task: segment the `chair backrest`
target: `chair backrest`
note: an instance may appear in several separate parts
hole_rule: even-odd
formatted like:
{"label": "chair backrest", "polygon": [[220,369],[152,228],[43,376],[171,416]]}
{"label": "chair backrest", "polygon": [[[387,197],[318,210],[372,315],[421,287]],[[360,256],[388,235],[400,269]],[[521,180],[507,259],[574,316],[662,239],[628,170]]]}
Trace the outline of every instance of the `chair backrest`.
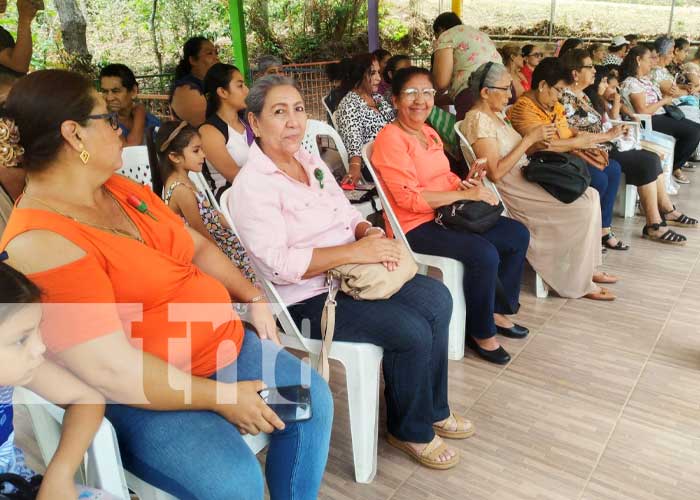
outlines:
{"label": "chair backrest", "polygon": [[133,146],[123,148],[122,155],[123,166],[116,172],[127,177],[134,181],[152,188],[152,174],[147,146]]}
{"label": "chair backrest", "polygon": [[319,151],[317,138],[320,136],[328,136],[333,140],[344,167],[347,173],[349,166],[349,160],[347,150],[342,141],[341,137],[335,129],[326,123],[318,120],[308,119],[306,130],[302,143],[302,147],[308,152],[314,155],[321,156]]}
{"label": "chair backrest", "polygon": [[460,143],[460,148],[465,159],[469,167],[471,167],[472,163],[476,160],[476,156],[471,146],[466,138],[462,133],[460,129],[463,120],[455,122],[454,128],[455,132],[459,139]]}
{"label": "chair backrest", "polygon": [[212,191],[204,176],[201,172],[194,172],[190,171],[188,174],[189,179],[193,182],[199,191],[205,193],[211,205],[215,209],[220,211],[220,207],[213,192]]}
{"label": "chair backrest", "polygon": [[333,128],[337,130],[337,125],[334,112],[331,111],[327,100],[329,96],[330,95],[327,95],[323,97],[322,96],[321,101],[322,105],[331,121]]}
{"label": "chair backrest", "polygon": [[[272,282],[263,277],[260,273],[257,273],[258,278],[263,285],[271,304],[274,308],[274,312],[281,325],[284,332],[288,335],[295,336],[305,348],[309,351],[311,350],[308,343],[308,339],[303,336],[293,320],[284,302]],[[245,243],[236,229],[233,219],[229,211],[229,199],[232,194],[232,189],[228,188],[222,194],[220,200],[220,211],[233,231],[239,238],[245,248]]]}
{"label": "chair backrest", "polygon": [[397,218],[393,211],[382,185],[378,174],[373,167],[370,160],[373,150],[374,141],[371,141],[362,148],[362,156],[365,164],[371,175],[387,220],[389,223],[395,238],[399,239],[409,250],[411,248]]}
{"label": "chair backrest", "polygon": [[[130,499],[121,459],[116,442],[116,435],[113,428],[108,420],[104,418],[87,453],[87,459],[85,465],[85,482],[89,485],[106,491],[121,500],[126,500]],[[27,389],[18,386],[15,390],[15,401],[26,406],[31,418],[34,434],[45,464],[50,462],[58,446],[61,435],[61,426],[64,414],[64,410]]]}
{"label": "chair backrest", "polygon": [[[464,157],[470,167],[476,159],[476,155],[471,146],[466,138],[461,132],[460,128],[462,121],[458,121],[455,125],[455,131],[460,141],[460,146]],[[495,184],[486,177],[484,177],[483,182],[484,186],[492,190],[504,207],[503,215],[508,217],[508,210]]]}

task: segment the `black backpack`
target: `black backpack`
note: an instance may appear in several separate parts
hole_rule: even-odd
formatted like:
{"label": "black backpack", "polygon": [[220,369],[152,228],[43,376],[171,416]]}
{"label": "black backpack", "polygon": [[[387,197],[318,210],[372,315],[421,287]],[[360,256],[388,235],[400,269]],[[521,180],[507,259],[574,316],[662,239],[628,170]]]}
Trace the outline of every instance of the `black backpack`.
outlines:
{"label": "black backpack", "polygon": [[572,203],[582,195],[590,185],[591,178],[587,163],[583,159],[571,154],[546,151],[541,151],[534,154],[527,165],[522,167],[522,171],[528,181],[539,183],[547,192],[560,201],[567,204]]}

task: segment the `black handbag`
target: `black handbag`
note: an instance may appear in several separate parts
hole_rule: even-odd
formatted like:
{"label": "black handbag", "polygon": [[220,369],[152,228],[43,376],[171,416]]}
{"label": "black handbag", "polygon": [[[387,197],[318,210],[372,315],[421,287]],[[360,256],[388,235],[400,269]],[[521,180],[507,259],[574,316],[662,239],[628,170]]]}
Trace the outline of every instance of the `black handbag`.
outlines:
{"label": "black handbag", "polygon": [[685,118],[685,114],[678,106],[671,104],[667,105],[664,105],[663,108],[667,115],[675,120],[681,120]]}
{"label": "black handbag", "polygon": [[572,203],[582,195],[590,185],[591,179],[587,164],[584,160],[577,156],[571,154],[546,151],[541,151],[534,154],[527,165],[522,167],[522,171],[527,180],[538,183],[555,198],[564,203]]}
{"label": "black handbag", "polygon": [[475,233],[483,233],[490,229],[497,223],[504,208],[501,202],[494,206],[482,201],[462,200],[446,206],[441,207],[436,210],[436,215],[435,222],[446,228],[458,230],[464,230]]}
{"label": "black handbag", "polygon": [[29,481],[19,475],[10,473],[2,473],[0,476],[0,492],[4,489],[6,485],[12,486],[15,490],[11,493],[0,493],[0,500],[35,500],[38,495],[43,476],[39,475],[33,476]]}

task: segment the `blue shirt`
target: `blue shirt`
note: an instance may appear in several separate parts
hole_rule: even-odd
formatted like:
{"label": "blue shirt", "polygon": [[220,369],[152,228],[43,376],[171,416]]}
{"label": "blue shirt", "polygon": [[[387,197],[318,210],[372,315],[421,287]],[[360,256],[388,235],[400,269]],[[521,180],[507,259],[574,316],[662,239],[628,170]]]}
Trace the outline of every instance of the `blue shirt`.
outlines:
{"label": "blue shirt", "polygon": [[[161,123],[160,119],[150,113],[146,113],[145,128],[146,132],[150,127],[160,127]],[[119,126],[122,131],[122,136],[127,137],[130,131],[124,124],[120,123]]]}

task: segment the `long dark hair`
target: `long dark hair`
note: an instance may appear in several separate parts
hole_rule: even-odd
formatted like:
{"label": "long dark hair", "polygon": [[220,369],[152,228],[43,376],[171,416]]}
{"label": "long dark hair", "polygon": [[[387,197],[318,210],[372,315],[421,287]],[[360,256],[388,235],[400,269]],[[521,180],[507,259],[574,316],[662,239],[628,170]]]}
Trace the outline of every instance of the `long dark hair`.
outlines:
{"label": "long dark hair", "polygon": [[594,83],[587,87],[584,92],[589,98],[594,108],[599,114],[604,115],[607,111],[605,100],[603,97],[598,94],[598,88],[602,79],[606,78],[609,80],[614,78],[619,80],[619,66],[615,65],[608,65],[604,66],[600,66],[596,67],[597,72],[595,78]]}
{"label": "long dark hair", "polygon": [[217,92],[218,88],[227,88],[233,78],[234,73],[241,71],[235,66],[223,63],[215,63],[208,71],[204,80],[204,85],[207,102],[206,117],[208,118],[219,110],[221,104],[221,100]]}
{"label": "long dark hair", "polygon": [[354,56],[351,61],[346,73],[340,84],[340,90],[341,98],[345,96],[350,91],[358,87],[370,71],[372,64],[377,60],[372,54],[366,53]]}
{"label": "long dark hair", "polygon": [[18,309],[23,305],[40,302],[42,293],[38,286],[23,274],[1,260],[8,257],[5,251],[0,256],[0,323],[4,321]]}
{"label": "long dark hair", "polygon": [[636,77],[639,67],[637,60],[638,57],[644,57],[650,50],[646,45],[641,44],[632,48],[625,57],[620,67],[620,82],[624,81],[627,77]]}
{"label": "long dark hair", "polygon": [[23,168],[27,171],[41,171],[55,159],[64,143],[61,133],[61,124],[69,119],[85,125],[96,103],[96,92],[91,81],[77,73],[64,70],[41,70],[32,73],[18,80],[8,95],[2,114],[14,120],[19,133],[19,144],[24,150]]}
{"label": "long dark hair", "polygon": [[189,60],[190,57],[197,58],[203,44],[209,40],[204,37],[199,36],[188,39],[183,46],[183,54],[175,70],[175,80],[178,80],[191,73],[192,66]]}
{"label": "long dark hair", "polygon": [[179,121],[169,121],[162,124],[155,136],[151,133],[146,134],[147,138],[147,145],[149,156],[149,162],[151,166],[153,191],[160,195],[163,191],[165,182],[174,170],[174,168],[169,157],[170,153],[182,154],[184,149],[188,146],[193,136],[197,135],[198,131],[192,126],[188,124],[173,138],[164,151],[160,151],[163,145],[174,131],[183,123]]}

